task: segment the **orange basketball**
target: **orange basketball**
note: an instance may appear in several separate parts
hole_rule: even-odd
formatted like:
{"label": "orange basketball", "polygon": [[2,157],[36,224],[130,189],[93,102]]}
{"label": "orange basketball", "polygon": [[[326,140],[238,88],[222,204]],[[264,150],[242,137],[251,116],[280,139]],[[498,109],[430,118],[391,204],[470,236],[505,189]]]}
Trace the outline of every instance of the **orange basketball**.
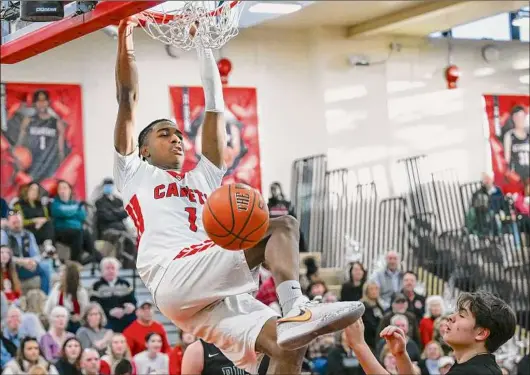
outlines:
{"label": "orange basketball", "polygon": [[250,248],[262,240],[267,231],[269,223],[269,215],[268,208],[261,195],[258,191],[244,184],[229,184],[221,187],[214,191],[208,198],[204,208],[202,218],[205,230],[212,241],[221,247],[227,250],[240,250]]}

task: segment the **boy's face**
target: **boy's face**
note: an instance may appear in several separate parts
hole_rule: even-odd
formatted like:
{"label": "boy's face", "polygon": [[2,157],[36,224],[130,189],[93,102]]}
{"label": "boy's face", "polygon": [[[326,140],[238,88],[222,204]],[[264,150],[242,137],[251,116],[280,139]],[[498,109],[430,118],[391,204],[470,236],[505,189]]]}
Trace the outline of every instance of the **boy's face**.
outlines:
{"label": "boy's face", "polygon": [[474,345],[476,342],[485,341],[489,335],[489,330],[476,326],[476,321],[468,306],[464,305],[457,311],[450,316],[447,323],[447,328],[443,334],[443,338],[446,343],[453,348],[465,347]]}

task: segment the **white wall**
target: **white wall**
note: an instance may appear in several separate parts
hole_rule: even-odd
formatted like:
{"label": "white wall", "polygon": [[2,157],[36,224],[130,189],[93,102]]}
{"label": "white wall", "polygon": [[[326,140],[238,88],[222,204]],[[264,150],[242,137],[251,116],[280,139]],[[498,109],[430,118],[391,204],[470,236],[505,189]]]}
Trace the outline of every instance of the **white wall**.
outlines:
{"label": "white wall", "polygon": [[[528,93],[528,87],[517,83],[521,72],[509,68],[514,59],[528,56],[528,44],[500,43],[502,62],[493,65],[498,71],[489,77],[475,78],[471,72],[481,64],[480,48],[485,42],[459,41],[454,48],[454,61],[464,73],[459,90],[447,91],[442,76],[447,60],[447,44],[443,41],[430,44],[424,40],[394,39],[403,43],[402,51],[394,54],[384,63],[362,68],[348,66],[346,62],[348,54],[366,54],[374,62],[386,60],[390,39],[384,38],[357,41],[345,40],[340,29],[301,31],[279,31],[247,29],[224,49],[223,54],[232,60],[233,70],[230,80],[230,86],[257,87],[258,97],[263,188],[276,179],[283,182],[288,190],[292,161],[298,157],[329,152],[330,168],[351,167],[358,171],[360,179],[390,180],[395,174],[395,159],[421,153],[434,155],[433,161],[438,169],[458,167],[464,179],[475,179],[487,164],[482,122],[483,118],[481,94],[486,93]],[[83,87],[87,189],[89,194],[102,178],[111,174],[112,138],[116,109],[114,78],[115,42],[100,31],[19,64],[2,66],[2,81],[77,83]],[[138,130],[153,119],[171,115],[168,91],[169,85],[200,85],[194,53],[183,53],[180,59],[170,59],[160,44],[152,41],[138,31],[135,39],[141,84]],[[409,85],[415,88],[394,92]],[[389,188],[395,190],[401,187],[389,184]]]}

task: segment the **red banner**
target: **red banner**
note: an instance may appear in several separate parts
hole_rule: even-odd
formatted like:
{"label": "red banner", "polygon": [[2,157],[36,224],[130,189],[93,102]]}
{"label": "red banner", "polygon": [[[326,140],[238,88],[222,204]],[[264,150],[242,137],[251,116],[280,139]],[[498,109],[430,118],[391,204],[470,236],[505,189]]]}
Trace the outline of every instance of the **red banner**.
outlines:
{"label": "red banner", "polygon": [[[227,134],[227,147],[225,153],[225,161],[228,170],[223,183],[243,183],[251,186],[261,191],[261,177],[259,145],[256,90],[252,88],[224,88],[224,98],[226,107],[225,114]],[[201,145],[201,127],[204,116],[204,95],[201,87],[170,87],[170,95],[172,102],[175,119],[179,127],[183,131],[186,156],[183,169],[185,171],[192,169],[197,163]]]}
{"label": "red banner", "polygon": [[484,95],[485,103],[485,110],[489,125],[489,140],[491,148],[492,166],[496,185],[500,187],[504,193],[513,192],[522,192],[524,182],[530,178],[530,142],[528,117],[530,100],[530,96],[500,95]]}
{"label": "red banner", "polygon": [[55,194],[57,180],[67,180],[73,187],[73,193],[77,199],[86,199],[85,183],[81,87],[77,85],[12,83],[2,84],[2,128],[0,141],[1,155],[0,175],[1,179],[0,194],[8,201],[17,195],[21,186],[36,180],[51,195]]}

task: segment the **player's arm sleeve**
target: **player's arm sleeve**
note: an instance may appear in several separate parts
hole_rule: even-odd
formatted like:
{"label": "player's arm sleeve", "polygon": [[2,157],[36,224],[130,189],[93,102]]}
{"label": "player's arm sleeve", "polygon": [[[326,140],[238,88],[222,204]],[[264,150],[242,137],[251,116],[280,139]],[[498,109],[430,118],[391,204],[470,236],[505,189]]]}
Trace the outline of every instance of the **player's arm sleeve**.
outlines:
{"label": "player's arm sleeve", "polygon": [[114,151],[114,165],[113,172],[115,184],[118,190],[118,191],[122,192],[124,188],[133,178],[138,171],[142,163],[139,157],[134,150],[130,155],[122,155],[116,151]]}
{"label": "player's arm sleeve", "polygon": [[224,176],[226,172],[226,166],[219,167],[214,164],[206,157],[202,155],[200,160],[195,168],[191,173],[196,173],[202,175],[206,182],[208,186],[212,191],[220,187]]}

